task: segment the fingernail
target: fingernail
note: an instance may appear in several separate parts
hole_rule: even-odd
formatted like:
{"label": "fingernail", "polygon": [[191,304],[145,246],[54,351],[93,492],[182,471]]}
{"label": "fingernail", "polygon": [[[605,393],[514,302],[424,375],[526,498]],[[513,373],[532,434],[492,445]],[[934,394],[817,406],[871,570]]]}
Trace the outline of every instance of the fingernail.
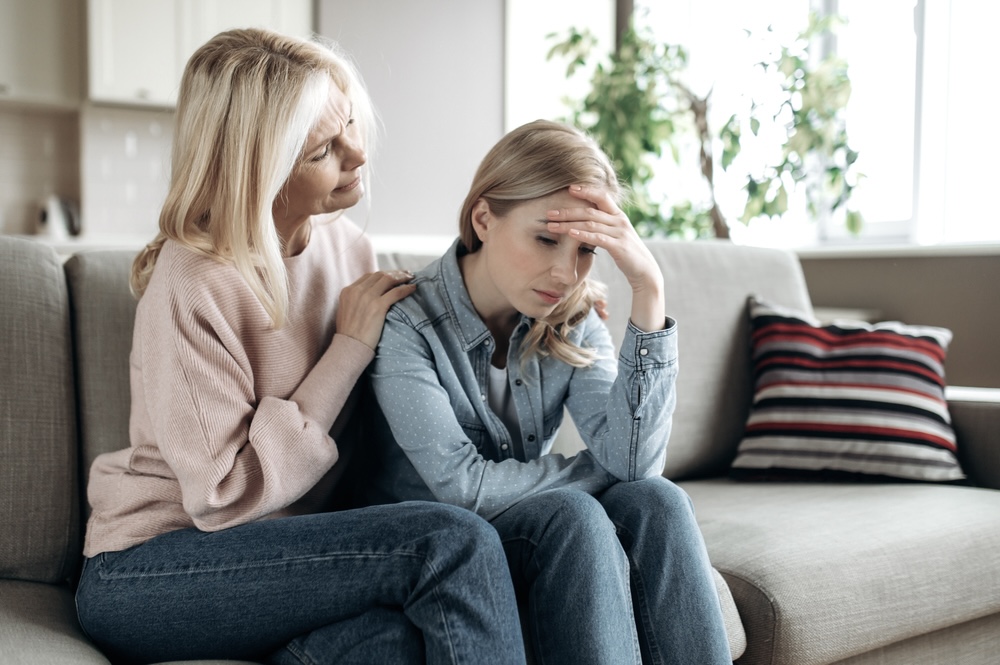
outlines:
{"label": "fingernail", "polygon": [[578,185],[573,185],[569,188],[573,191],[577,191],[578,192],[582,190],[582,186]]}
{"label": "fingernail", "polygon": [[557,217],[561,214],[559,210],[549,210],[548,212],[547,210],[547,215],[551,217]]}

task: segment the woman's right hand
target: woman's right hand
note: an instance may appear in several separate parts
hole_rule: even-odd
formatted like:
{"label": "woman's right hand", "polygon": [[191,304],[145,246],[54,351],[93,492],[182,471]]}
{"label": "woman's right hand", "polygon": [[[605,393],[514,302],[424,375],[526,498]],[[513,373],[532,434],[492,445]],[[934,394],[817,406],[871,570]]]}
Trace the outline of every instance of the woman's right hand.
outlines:
{"label": "woman's right hand", "polygon": [[416,284],[409,283],[413,274],[399,269],[398,271],[378,271],[366,274],[341,291],[336,318],[336,332],[354,338],[374,350],[378,345],[387,311],[392,305],[416,291]]}

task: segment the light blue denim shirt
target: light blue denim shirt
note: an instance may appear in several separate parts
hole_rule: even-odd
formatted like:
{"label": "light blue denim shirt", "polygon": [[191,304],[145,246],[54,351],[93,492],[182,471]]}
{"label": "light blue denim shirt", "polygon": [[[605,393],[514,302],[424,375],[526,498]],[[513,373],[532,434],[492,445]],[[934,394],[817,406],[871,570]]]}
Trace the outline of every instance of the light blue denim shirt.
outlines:
{"label": "light blue denim shirt", "polygon": [[[674,407],[677,364],[676,323],[668,317],[665,330],[645,334],[629,323],[616,363],[610,333],[593,310],[569,335],[576,344],[596,349],[600,357],[592,366],[580,369],[550,357],[533,357],[521,364],[520,350],[531,320],[523,316],[511,337],[508,355],[508,378],[520,428],[524,459],[517,459],[509,431],[487,403],[487,389],[494,339],[474,308],[460,272],[457,240],[445,255],[415,275],[416,292],[390,308],[370,373],[372,386],[392,436],[377,436],[381,460],[373,491],[378,500],[436,500],[470,509],[489,520],[526,496],[557,487],[574,487],[593,494],[617,482],[651,477],[662,473]],[[587,448],[570,459],[550,452],[566,406]]]}

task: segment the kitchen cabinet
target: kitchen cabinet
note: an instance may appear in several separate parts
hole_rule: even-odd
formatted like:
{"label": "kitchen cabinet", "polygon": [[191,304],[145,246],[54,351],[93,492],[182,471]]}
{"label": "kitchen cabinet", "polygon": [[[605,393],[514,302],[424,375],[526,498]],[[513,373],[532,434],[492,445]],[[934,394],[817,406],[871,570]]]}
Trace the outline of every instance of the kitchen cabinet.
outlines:
{"label": "kitchen cabinet", "polygon": [[80,0],[0,0],[0,101],[37,106],[76,109],[81,101],[82,57],[81,25],[83,18]]}
{"label": "kitchen cabinet", "polygon": [[266,27],[307,37],[313,30],[313,0],[141,0],[89,0],[89,98],[92,102],[171,108],[175,105],[182,72],[188,58],[200,45],[222,30],[237,27]]}

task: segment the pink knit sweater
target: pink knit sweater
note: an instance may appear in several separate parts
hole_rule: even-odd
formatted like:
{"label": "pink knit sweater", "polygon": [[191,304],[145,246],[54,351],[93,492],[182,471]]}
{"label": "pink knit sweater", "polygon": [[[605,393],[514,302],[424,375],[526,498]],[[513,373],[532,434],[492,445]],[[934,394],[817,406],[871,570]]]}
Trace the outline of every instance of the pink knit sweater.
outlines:
{"label": "pink knit sweater", "polygon": [[[290,304],[286,326],[274,331],[268,315],[235,269],[168,240],[161,253],[146,291],[138,303],[130,362],[131,385],[130,448],[98,456],[91,469],[88,496],[93,511],[87,526],[84,555],[124,549],[169,531],[192,526],[209,532],[257,520],[319,510],[339,476],[338,448],[334,440],[353,404],[355,383],[373,357],[373,351],[361,342],[335,333],[335,315],[341,289],[376,267],[371,245],[355,225],[343,218],[314,226],[310,242],[303,252],[284,261],[290,283]],[[335,363],[339,376],[319,388],[328,394],[310,396],[338,406],[341,415],[330,432],[305,416],[289,397],[330,347],[323,364]]]}

